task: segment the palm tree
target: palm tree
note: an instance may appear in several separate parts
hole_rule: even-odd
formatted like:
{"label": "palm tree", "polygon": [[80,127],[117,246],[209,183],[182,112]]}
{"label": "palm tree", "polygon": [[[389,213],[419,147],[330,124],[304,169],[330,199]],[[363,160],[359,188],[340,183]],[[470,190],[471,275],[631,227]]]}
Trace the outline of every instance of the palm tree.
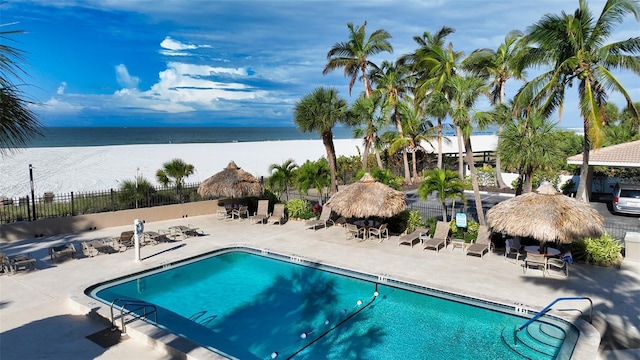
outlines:
{"label": "palm tree", "polygon": [[366,28],[367,22],[365,21],[362,26],[355,26],[350,22],[346,24],[349,30],[349,40],[346,42],[337,43],[331,48],[327,54],[328,62],[323,71],[323,76],[334,70],[343,67],[345,76],[350,76],[349,91],[350,96],[354,84],[359,75],[363,78],[364,90],[367,97],[371,96],[371,87],[368,76],[368,68],[378,68],[369,58],[382,52],[393,53],[393,48],[389,41],[391,35],[383,29],[377,29],[366,39]]}
{"label": "palm tree", "polygon": [[309,189],[313,188],[317,191],[319,203],[322,204],[322,197],[325,189],[331,185],[331,182],[329,168],[326,159],[321,159],[314,162],[308,160],[302,165],[298,169],[296,173],[296,187],[298,191],[308,194]]}
{"label": "palm tree", "polygon": [[274,188],[278,191],[284,191],[286,195],[286,200],[289,200],[288,192],[289,188],[293,183],[296,175],[296,170],[298,166],[293,159],[289,159],[284,162],[285,163],[279,164],[274,163],[269,166],[269,171],[271,175],[268,180],[269,185]]}
{"label": "palm tree", "polygon": [[[362,96],[357,99],[352,105],[349,111],[348,118],[348,125],[355,126],[362,125],[365,127],[359,128],[355,128],[354,133],[354,137],[362,137],[364,141],[364,147],[362,155],[362,170],[368,169],[368,162],[369,154],[377,139],[377,133],[379,128],[383,127],[386,121],[386,109],[384,106],[384,100],[378,93],[374,93],[371,97]],[[376,153],[379,168],[383,167],[379,157],[379,153]]]}
{"label": "palm tree", "polygon": [[155,191],[153,185],[145,178],[141,175],[137,175],[134,180],[126,180],[122,182],[120,187],[121,193],[121,200],[127,203],[131,204],[135,204],[135,207],[138,208],[140,202],[149,198],[147,197]]}
{"label": "palm tree", "polygon": [[454,171],[443,169],[434,169],[425,171],[425,178],[420,184],[417,191],[419,197],[427,201],[428,196],[434,192],[438,193],[436,195],[442,206],[442,218],[444,222],[448,221],[446,205],[446,200],[459,198],[465,200],[464,194],[465,186],[464,182],[460,180]]}
{"label": "palm tree", "polygon": [[640,75],[640,36],[606,44],[614,29],[616,24],[622,23],[626,15],[633,14],[637,20],[640,16],[640,6],[636,0],[607,0],[600,15],[596,18],[591,13],[586,0],[579,0],[579,6],[572,15],[563,11],[560,15],[548,14],[528,28],[523,40],[528,46],[527,52],[522,62],[525,67],[536,67],[547,66],[551,69],[539,75],[524,85],[517,95],[519,105],[524,106],[528,105],[525,101],[532,99],[531,105],[539,106],[542,116],[550,116],[557,108],[561,111],[567,86],[572,87],[574,80],[578,82],[578,91],[580,112],[583,119],[584,138],[583,149],[583,160],[576,197],[589,202],[589,193],[587,189],[587,181],[589,170],[589,149],[600,146],[603,126],[602,111],[607,99],[607,91],[616,91],[623,95],[632,111],[634,117],[639,118],[638,112],[626,90],[610,70],[630,70]]}
{"label": "palm tree", "polygon": [[518,169],[520,179],[516,193],[531,192],[533,176],[536,170],[549,168],[562,165],[565,160],[565,154],[558,145],[562,140],[554,124],[545,119],[541,114],[533,113],[526,117],[520,117],[515,122],[508,125],[500,136],[497,151],[502,158],[506,166]]}
{"label": "palm tree", "polygon": [[[392,115],[393,121],[400,138],[404,138],[402,123],[398,107],[400,102],[404,99],[409,90],[409,81],[407,68],[403,66],[398,62],[394,63],[384,60],[379,69],[373,69],[370,76],[372,81],[376,86],[375,92],[378,92],[385,100],[386,106],[393,109]],[[406,183],[412,184],[408,160],[408,156],[406,146],[402,151],[405,179]]]}
{"label": "palm tree", "polygon": [[323,143],[325,147],[329,164],[331,185],[331,193],[338,190],[336,171],[336,157],[332,129],[336,123],[346,123],[347,101],[339,97],[337,90],[333,88],[327,89],[322,87],[318,87],[311,93],[302,98],[295,106],[294,113],[294,121],[301,132],[310,132],[317,131],[322,138]]}
{"label": "palm tree", "polygon": [[[26,62],[22,51],[5,44],[10,40],[9,35],[23,34],[23,31],[15,30],[13,31],[0,31],[0,39],[5,40],[0,46],[0,155],[6,154],[14,149],[20,148],[26,145],[27,141],[38,135],[42,135],[41,130],[42,126],[38,121],[36,116],[28,106],[35,103],[26,99],[19,85],[13,83],[11,78],[21,81],[20,75],[24,74],[20,64]],[[0,24],[1,27],[6,25]]]}
{"label": "palm tree", "polygon": [[[471,53],[462,63],[464,68],[479,76],[492,79],[491,100],[491,105],[505,104],[505,96],[506,82],[510,79],[525,80],[525,74],[518,64],[523,55],[523,49],[522,42],[517,41],[523,36],[522,32],[514,30],[507,34],[503,43],[499,45],[497,51],[486,49],[477,50]],[[507,188],[502,177],[501,160],[499,156],[496,156],[496,178],[499,188]],[[496,118],[496,122],[498,126],[498,137],[504,126],[508,124],[511,120],[511,116],[501,116]]]}
{"label": "palm tree", "polygon": [[479,186],[472,147],[471,140],[471,135],[473,131],[472,120],[479,122],[481,127],[485,125],[491,114],[474,111],[475,104],[480,96],[486,93],[486,85],[483,79],[475,76],[462,76],[456,75],[449,80],[449,84],[452,98],[452,109],[451,116],[456,127],[459,138],[463,138],[466,155],[466,162],[471,174],[471,181],[473,189],[478,220],[481,225],[485,225],[484,213],[479,191]]}
{"label": "palm tree", "polygon": [[[433,101],[437,101],[439,109],[447,107],[441,102],[450,103],[450,98],[448,88],[449,79],[456,74],[459,61],[463,55],[463,52],[454,51],[452,42],[445,46],[445,38],[456,31],[450,27],[444,26],[435,34],[425,31],[422,37],[414,36],[414,40],[420,46],[414,53],[402,56],[400,62],[407,65],[412,69],[415,80],[415,86],[414,93],[417,101],[421,103],[428,100],[427,96],[437,96]],[[438,167],[442,168],[442,143],[443,139],[442,124],[446,115],[441,111],[436,111],[437,116],[438,152]],[[439,93],[443,95],[434,95]]]}
{"label": "palm tree", "polygon": [[431,140],[437,140],[437,136],[433,130],[436,130],[432,123],[424,117],[424,110],[417,105],[406,102],[402,102],[399,107],[399,111],[405,128],[405,136],[397,140],[391,145],[390,149],[395,151],[397,141],[403,141],[405,149],[410,149],[412,154],[412,170],[414,180],[419,178],[417,168],[417,152],[420,151],[426,152],[421,143],[424,141],[431,144]]}
{"label": "palm tree", "polygon": [[159,183],[166,187],[167,187],[171,184],[175,185],[178,195],[179,200],[183,202],[182,190],[184,177],[185,178],[193,174],[195,170],[193,165],[186,163],[180,159],[174,159],[171,161],[165,162],[162,169],[157,170],[156,177]]}

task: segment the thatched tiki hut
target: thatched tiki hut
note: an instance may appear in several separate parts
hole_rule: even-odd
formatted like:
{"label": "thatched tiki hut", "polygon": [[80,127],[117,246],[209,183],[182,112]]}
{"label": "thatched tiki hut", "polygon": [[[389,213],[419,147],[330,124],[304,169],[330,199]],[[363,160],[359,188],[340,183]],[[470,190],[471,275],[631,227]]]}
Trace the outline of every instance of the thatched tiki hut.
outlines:
{"label": "thatched tiki hut", "polygon": [[376,181],[368,172],[360,180],[344,188],[333,195],[326,203],[333,211],[347,218],[391,217],[406,209],[406,197],[405,193],[396,190],[386,185]]}
{"label": "thatched tiki hut", "polygon": [[256,197],[261,195],[264,190],[262,185],[259,180],[249,173],[238,167],[232,160],[222,171],[213,175],[201,183],[196,192],[203,197],[220,197],[233,198]]}
{"label": "thatched tiki hut", "polygon": [[604,232],[603,217],[589,204],[561,194],[549,182],[544,182],[536,192],[528,193],[505,200],[492,207],[487,213],[487,221],[494,232],[500,232],[515,236],[533,238],[542,242],[555,242],[568,243],[588,237],[600,237]]}

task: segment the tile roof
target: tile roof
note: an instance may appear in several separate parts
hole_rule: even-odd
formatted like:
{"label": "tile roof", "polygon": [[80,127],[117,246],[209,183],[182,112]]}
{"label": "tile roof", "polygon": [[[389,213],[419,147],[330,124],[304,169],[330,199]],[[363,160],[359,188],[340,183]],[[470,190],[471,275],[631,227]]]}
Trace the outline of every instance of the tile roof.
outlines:
{"label": "tile roof", "polygon": [[[640,167],[640,140],[591,150],[589,153],[589,165],[624,167]],[[568,164],[582,164],[583,153],[570,157],[566,160]]]}

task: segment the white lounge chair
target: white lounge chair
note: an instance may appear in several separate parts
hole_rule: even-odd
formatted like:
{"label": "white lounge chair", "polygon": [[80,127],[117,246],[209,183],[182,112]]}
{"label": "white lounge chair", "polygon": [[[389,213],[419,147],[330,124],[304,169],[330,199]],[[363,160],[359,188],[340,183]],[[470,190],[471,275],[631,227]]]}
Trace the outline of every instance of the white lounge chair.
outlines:
{"label": "white lounge chair", "polygon": [[315,220],[311,220],[307,222],[306,222],[305,226],[309,229],[314,228],[312,229],[317,230],[317,228],[321,226],[326,228],[327,227],[329,223],[334,224],[335,224],[333,220],[331,219],[332,213],[332,211],[330,207],[325,205],[322,209],[322,211],[319,218]]}

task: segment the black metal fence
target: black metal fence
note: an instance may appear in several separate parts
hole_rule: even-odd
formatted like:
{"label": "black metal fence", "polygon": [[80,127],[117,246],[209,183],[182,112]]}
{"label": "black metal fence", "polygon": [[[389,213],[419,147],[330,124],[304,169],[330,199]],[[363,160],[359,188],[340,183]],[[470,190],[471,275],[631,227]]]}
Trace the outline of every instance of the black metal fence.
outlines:
{"label": "black metal fence", "polygon": [[9,223],[87,214],[158,206],[191,202],[204,200],[197,193],[198,184],[186,184],[179,190],[175,188],[153,187],[143,192],[136,192],[112,189],[108,190],[83,193],[74,193],[60,194],[46,193],[42,196],[36,197],[34,202],[29,196],[16,199],[4,199],[0,200],[0,223]]}

